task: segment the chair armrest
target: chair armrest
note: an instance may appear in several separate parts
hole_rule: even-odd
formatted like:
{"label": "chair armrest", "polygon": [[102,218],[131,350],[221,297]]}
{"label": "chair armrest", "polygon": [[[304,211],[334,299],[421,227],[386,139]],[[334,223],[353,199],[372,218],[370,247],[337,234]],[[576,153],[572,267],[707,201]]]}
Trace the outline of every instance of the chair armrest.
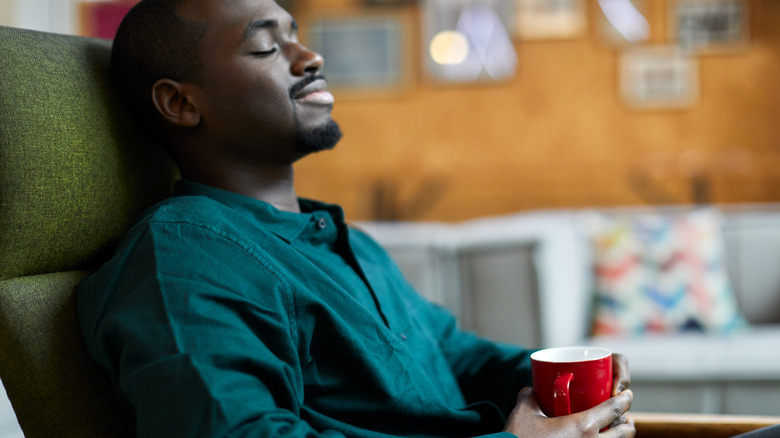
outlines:
{"label": "chair armrest", "polygon": [[630,413],[629,416],[634,420],[638,438],[651,438],[655,437],[672,438],[682,437],[721,438],[728,438],[765,427],[780,424],[780,417],[728,415],[680,414],[652,413]]}

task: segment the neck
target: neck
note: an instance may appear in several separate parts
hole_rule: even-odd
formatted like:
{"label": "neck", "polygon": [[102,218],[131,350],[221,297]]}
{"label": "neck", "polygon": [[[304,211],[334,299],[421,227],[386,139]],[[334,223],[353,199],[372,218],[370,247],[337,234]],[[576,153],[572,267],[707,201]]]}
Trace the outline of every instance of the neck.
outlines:
{"label": "neck", "polygon": [[196,172],[189,172],[182,168],[182,176],[187,179],[225,190],[245,195],[268,203],[280,210],[297,213],[301,211],[294,186],[294,173],[292,165],[268,165],[261,168],[244,168],[240,166],[222,167],[212,167],[208,174],[200,174]]}

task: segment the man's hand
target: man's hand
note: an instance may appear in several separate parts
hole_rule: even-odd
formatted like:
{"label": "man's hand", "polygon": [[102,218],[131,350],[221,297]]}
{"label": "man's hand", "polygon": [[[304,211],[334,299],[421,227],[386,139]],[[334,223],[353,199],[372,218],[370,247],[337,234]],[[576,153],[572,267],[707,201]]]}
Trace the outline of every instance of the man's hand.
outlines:
{"label": "man's hand", "polygon": [[[633,421],[628,419],[627,412],[630,408],[633,397],[631,390],[626,390],[595,407],[585,411],[566,416],[551,418],[546,417],[541,410],[531,388],[526,388],[519,392],[516,405],[509,418],[504,430],[522,438],[549,438],[553,437],[580,438],[602,437],[609,438],[633,438],[636,434]],[[599,431],[609,426],[611,428],[601,433]]]}

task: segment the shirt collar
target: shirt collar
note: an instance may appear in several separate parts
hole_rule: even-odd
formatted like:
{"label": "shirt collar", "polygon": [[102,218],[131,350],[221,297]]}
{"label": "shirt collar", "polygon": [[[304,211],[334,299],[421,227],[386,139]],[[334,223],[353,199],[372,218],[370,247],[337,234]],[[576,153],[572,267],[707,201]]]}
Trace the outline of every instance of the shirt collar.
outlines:
{"label": "shirt collar", "polygon": [[337,205],[328,204],[303,198],[298,198],[299,203],[302,213],[297,213],[282,211],[270,204],[241,194],[216,188],[211,186],[187,180],[178,180],[175,185],[174,196],[204,196],[237,210],[244,211],[252,215],[272,232],[289,243],[295,240],[305,229],[308,223],[314,217],[313,212],[326,210],[336,222],[344,222],[343,210]]}

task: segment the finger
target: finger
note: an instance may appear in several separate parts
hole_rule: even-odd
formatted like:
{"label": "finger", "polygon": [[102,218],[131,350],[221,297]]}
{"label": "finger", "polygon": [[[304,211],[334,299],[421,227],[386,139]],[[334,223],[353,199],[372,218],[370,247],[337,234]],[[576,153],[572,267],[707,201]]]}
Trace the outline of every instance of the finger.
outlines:
{"label": "finger", "polygon": [[627,423],[611,428],[599,434],[599,437],[604,438],[634,438],[636,435],[636,431],[633,419],[629,419]]}
{"label": "finger", "polygon": [[596,430],[600,430],[607,427],[624,415],[630,409],[633,397],[633,394],[631,390],[622,391],[618,396],[613,397],[588,411],[583,411],[583,414],[587,412],[591,414],[592,424],[596,425]]}
{"label": "finger", "polygon": [[611,423],[609,427],[611,428],[619,426],[628,422],[628,415],[626,414],[621,415],[621,416]]}
{"label": "finger", "polygon": [[631,379],[630,374],[628,360],[626,356],[616,353],[612,355],[613,369],[613,383],[612,396],[615,396],[629,388]]}
{"label": "finger", "polygon": [[531,387],[526,387],[519,391],[516,402],[516,406],[525,408],[541,412],[541,409]]}

